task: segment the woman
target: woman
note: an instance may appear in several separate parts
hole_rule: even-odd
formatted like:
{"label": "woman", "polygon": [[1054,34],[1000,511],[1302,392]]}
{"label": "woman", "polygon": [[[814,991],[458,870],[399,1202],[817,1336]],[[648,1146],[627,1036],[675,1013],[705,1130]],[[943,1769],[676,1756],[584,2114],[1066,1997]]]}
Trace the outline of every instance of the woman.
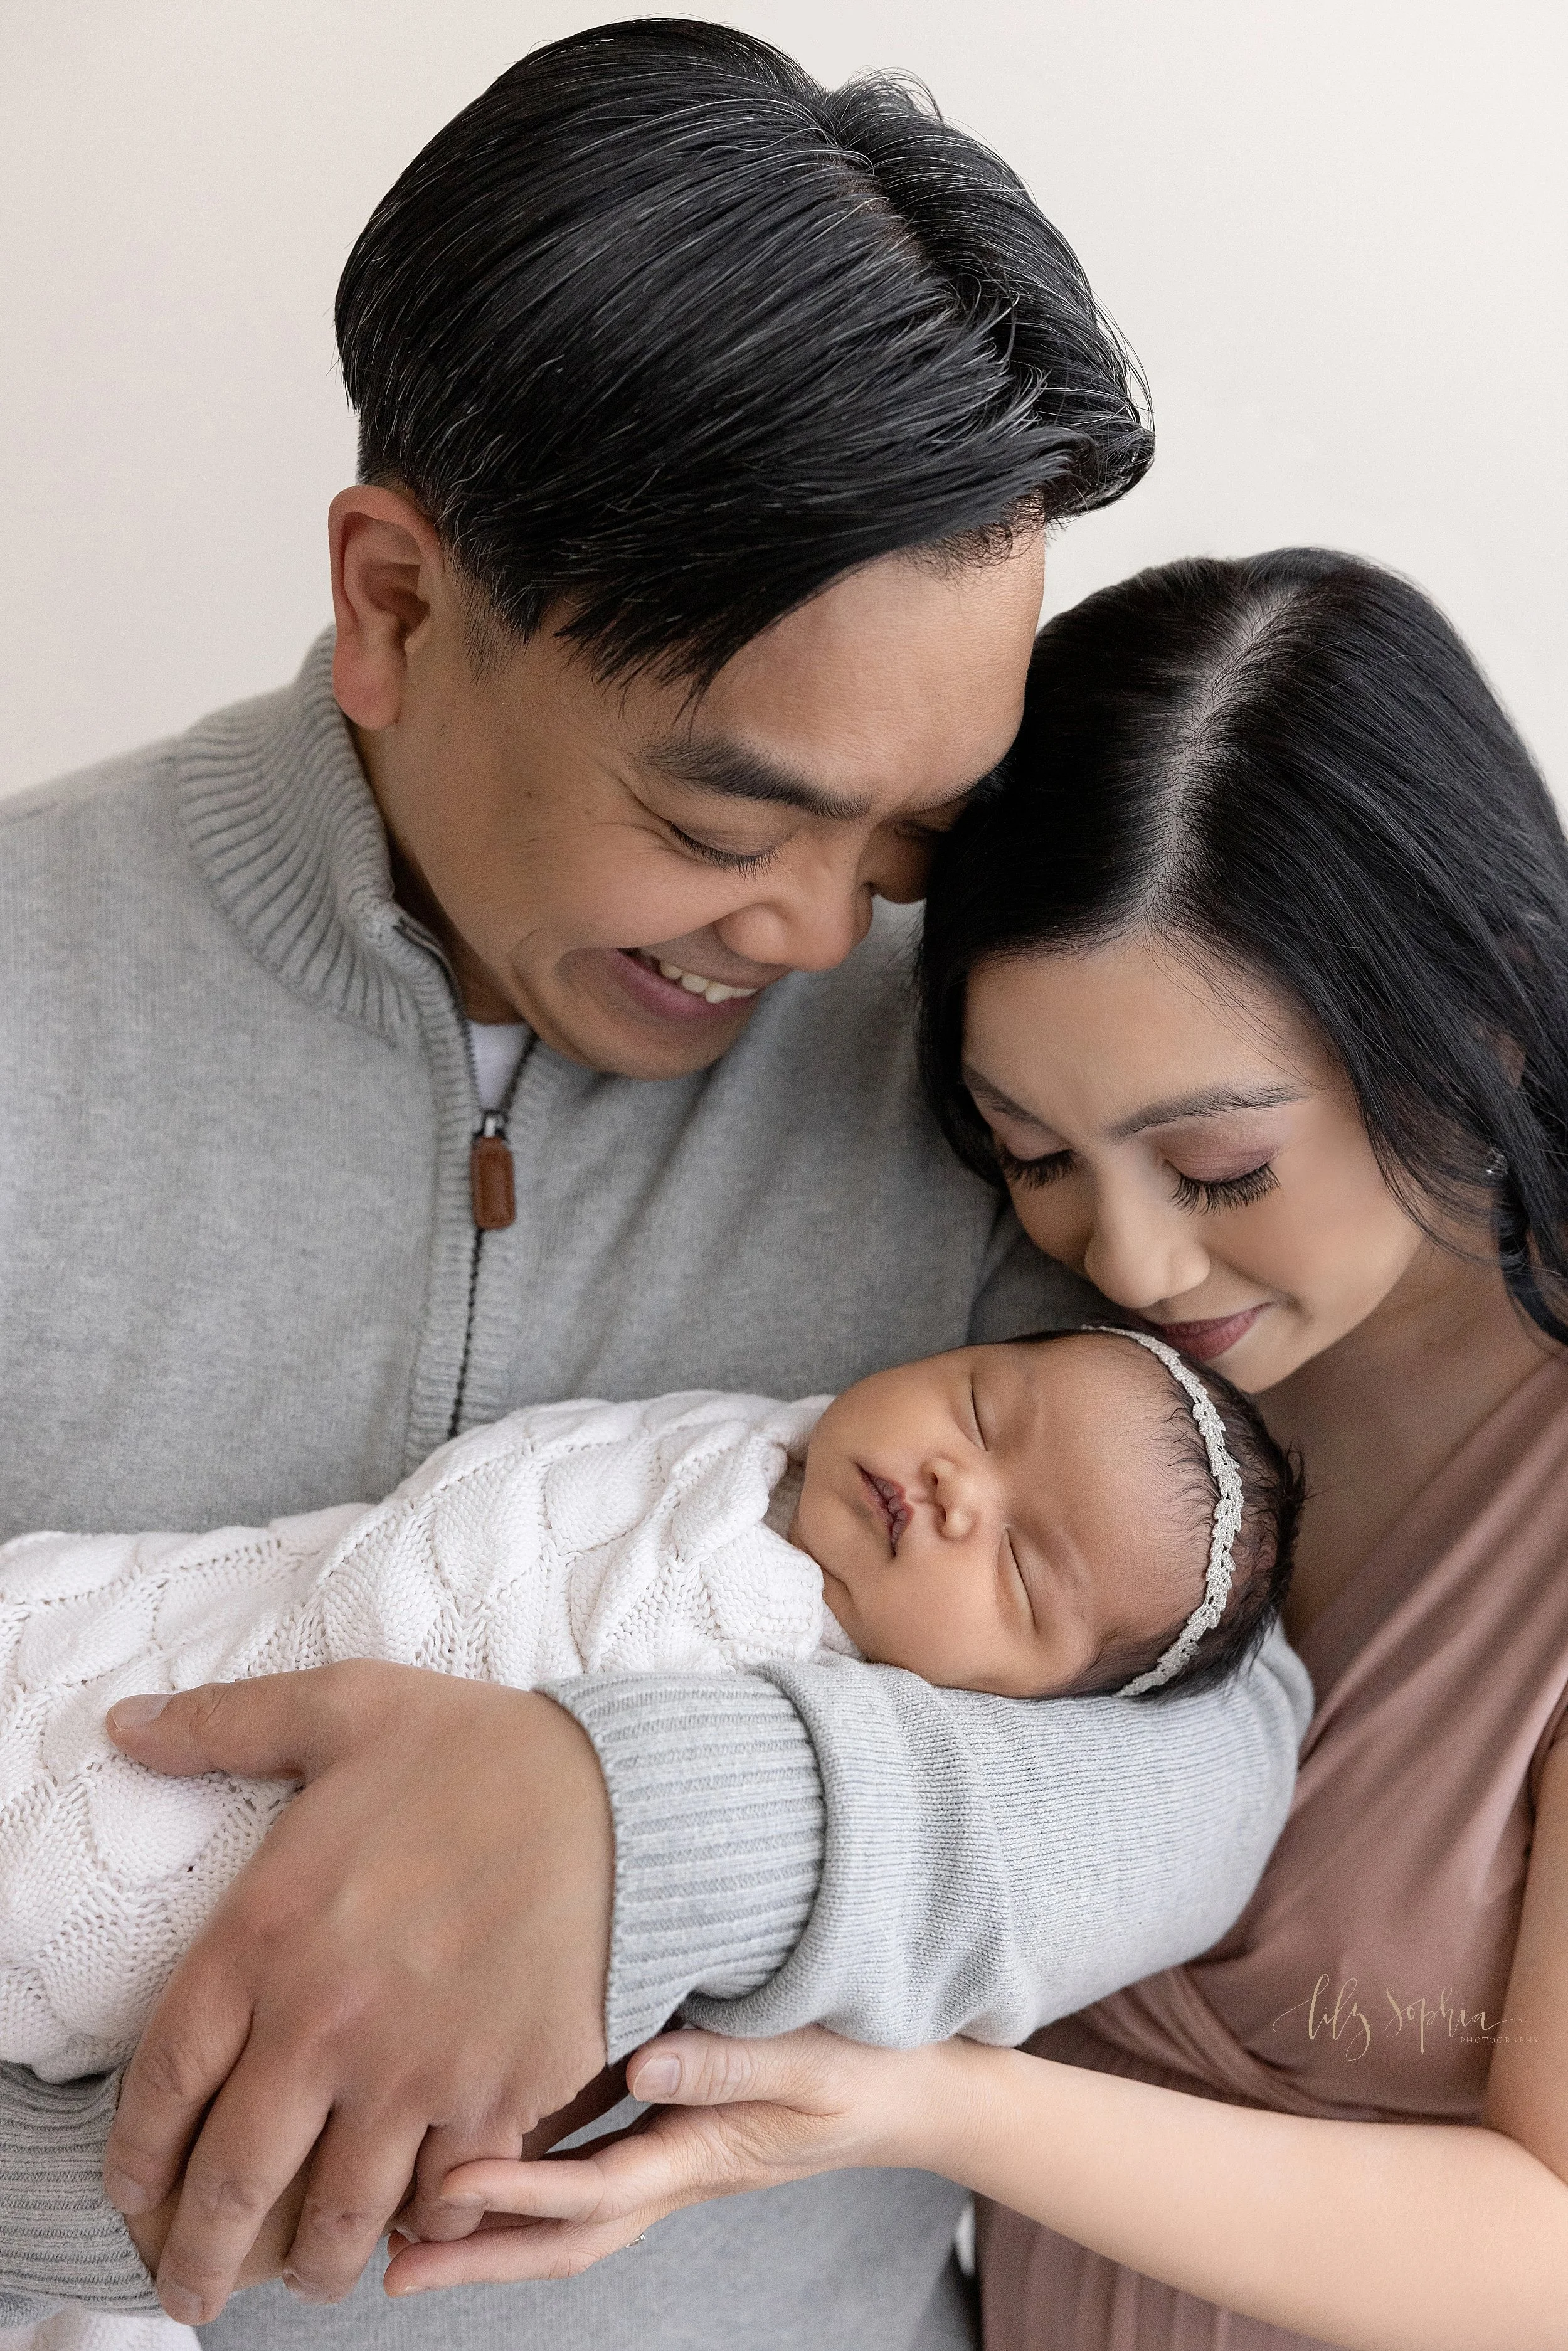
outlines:
{"label": "woman", "polygon": [[1568,850],[1539,776],[1457,639],[1415,590],[1348,558],[1299,551],[1166,568],[1090,600],[1044,632],[1010,781],[958,825],[932,892],[925,963],[926,1071],[959,1155],[1004,1183],[1038,1245],[1261,1397],[1276,1434],[1302,1449],[1313,1491],[1287,1617],[1319,1699],[1291,1821],[1245,1916],[1212,1951],[1040,2034],[1027,2055],[958,2043],[906,2053],[862,2050],[817,2032],[769,2044],[662,2037],[632,2068],[643,2097],[695,2106],[592,2160],[455,2173],[453,2189],[558,2222],[401,2253],[391,2283],[546,2273],[595,2259],[678,2203],[841,2165],[896,2162],[943,2171],[981,2191],[986,2336],[993,2351],[1274,2351],[1322,2341],[1380,2351],[1527,2351],[1568,2338],[1568,1743],[1556,1743],[1568,1697]]}

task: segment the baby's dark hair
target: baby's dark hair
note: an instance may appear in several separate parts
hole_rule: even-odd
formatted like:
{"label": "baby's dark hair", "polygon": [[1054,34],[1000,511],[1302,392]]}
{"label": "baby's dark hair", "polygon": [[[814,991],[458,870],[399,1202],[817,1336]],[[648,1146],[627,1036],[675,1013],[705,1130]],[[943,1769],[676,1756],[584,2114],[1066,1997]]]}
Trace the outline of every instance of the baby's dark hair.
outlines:
{"label": "baby's dark hair", "polygon": [[[1203,1635],[1188,1663],[1157,1688],[1140,1694],[1151,1699],[1213,1686],[1240,1669],[1255,1653],[1281,1610],[1288,1591],[1306,1489],[1301,1456],[1275,1441],[1254,1402],[1211,1366],[1183,1358],[1215,1407],[1243,1485],[1242,1518],[1233,1545],[1235,1573],[1226,1607],[1218,1624]],[[1171,1396],[1166,1426],[1181,1498],[1192,1505],[1192,1532],[1206,1563],[1217,1495],[1207,1449],[1186,1395],[1161,1366]],[[1120,1643],[1102,1652],[1061,1695],[1078,1697],[1113,1693],[1149,1671],[1180,1634],[1196,1599],[1168,1626],[1146,1640]],[[1036,1344],[1086,1333],[1071,1328],[1029,1334]]]}

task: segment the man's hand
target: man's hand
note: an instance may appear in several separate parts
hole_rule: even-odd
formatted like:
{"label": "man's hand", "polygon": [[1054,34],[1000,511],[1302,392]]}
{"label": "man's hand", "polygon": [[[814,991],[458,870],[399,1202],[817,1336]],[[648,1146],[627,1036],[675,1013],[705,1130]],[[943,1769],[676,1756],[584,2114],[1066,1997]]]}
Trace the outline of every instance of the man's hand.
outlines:
{"label": "man's hand", "polygon": [[[237,2288],[277,2280],[281,2276],[298,2223],[309,2175],[304,2167],[265,2218],[256,2240],[235,2278]],[[156,2278],[162,2251],[179,2203],[179,2184],[161,2203],[150,2211],[124,2216],[126,2228],[151,2276]]]}
{"label": "man's hand", "polygon": [[217,2315],[267,2214],[308,2158],[308,2183],[284,2276],[308,2300],[345,2295],[418,2174],[410,2222],[424,2239],[464,2234],[475,2220],[423,2194],[462,2160],[517,2154],[542,2118],[566,2106],[601,2066],[612,1860],[609,1803],[591,1742],[550,1699],[400,1667],[360,1663],[198,1689],[166,1701],[122,1700],[109,1719],[114,1742],[136,1761],[183,1776],[216,1769],[305,1783],[172,1978],[127,2073],[104,2166],[109,2198],[126,2214],[151,2214],[186,2173],[157,2272],[160,2296],[172,2317],[196,2325]]}

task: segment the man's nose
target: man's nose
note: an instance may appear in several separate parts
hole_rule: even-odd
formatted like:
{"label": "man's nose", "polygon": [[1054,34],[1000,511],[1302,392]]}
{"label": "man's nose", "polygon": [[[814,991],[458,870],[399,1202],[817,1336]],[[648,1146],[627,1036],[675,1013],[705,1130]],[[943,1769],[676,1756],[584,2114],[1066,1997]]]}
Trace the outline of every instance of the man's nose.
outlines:
{"label": "man's nose", "polygon": [[752,964],[807,971],[828,969],[842,962],[864,936],[872,921],[873,893],[870,883],[853,875],[820,873],[789,888],[774,891],[719,919],[713,927],[730,952]]}
{"label": "man's nose", "polygon": [[1126,1309],[1141,1311],[1196,1290],[1207,1277],[1211,1260],[1185,1217],[1173,1207],[1125,1197],[1101,1201],[1083,1259],[1083,1270],[1106,1297]]}

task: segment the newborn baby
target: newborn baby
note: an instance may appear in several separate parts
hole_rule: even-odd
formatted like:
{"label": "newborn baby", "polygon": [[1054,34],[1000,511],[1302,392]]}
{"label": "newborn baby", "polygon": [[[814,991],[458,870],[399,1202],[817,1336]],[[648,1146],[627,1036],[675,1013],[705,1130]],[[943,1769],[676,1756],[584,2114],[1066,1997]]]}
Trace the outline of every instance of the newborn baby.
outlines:
{"label": "newborn baby", "polygon": [[1088,1332],[961,1350],[868,1378],[840,1396],[789,1405],[716,1394],[533,1407],[449,1443],[378,1507],[346,1506],[207,1535],[25,1535],[0,1549],[0,2056],[58,2080],[125,2057],[179,1957],[290,1795],[286,1788],[225,1776],[164,1780],[120,1757],[102,1731],[105,1710],[126,1694],[372,1656],[527,1688],[589,1671],[723,1671],[827,1650],[913,1671],[936,1683],[1025,1698],[1169,1687],[1239,1662],[1280,1604],[1300,1489],[1252,1407],[1221,1379],[1142,1334]]}

